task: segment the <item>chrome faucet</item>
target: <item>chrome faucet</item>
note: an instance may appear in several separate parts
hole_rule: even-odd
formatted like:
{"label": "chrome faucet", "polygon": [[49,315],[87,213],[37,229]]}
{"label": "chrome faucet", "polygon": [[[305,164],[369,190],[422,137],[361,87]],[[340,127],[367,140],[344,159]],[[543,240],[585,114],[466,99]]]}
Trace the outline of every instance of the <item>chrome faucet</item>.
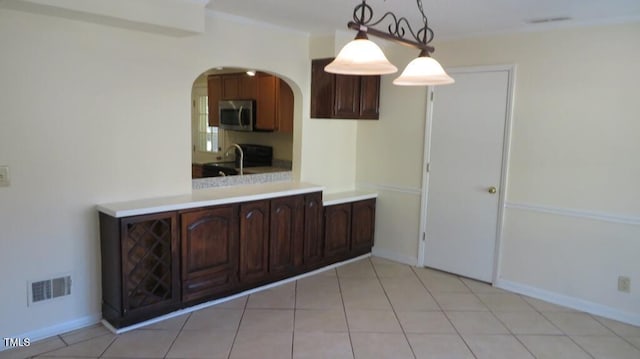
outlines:
{"label": "chrome faucet", "polygon": [[240,162],[239,160],[240,168],[240,175],[243,175],[243,166],[244,154],[242,149],[240,145],[234,143],[234,144],[231,145],[225,150],[224,155],[227,156],[229,155],[230,150],[234,149],[238,149],[238,150],[240,154]]}

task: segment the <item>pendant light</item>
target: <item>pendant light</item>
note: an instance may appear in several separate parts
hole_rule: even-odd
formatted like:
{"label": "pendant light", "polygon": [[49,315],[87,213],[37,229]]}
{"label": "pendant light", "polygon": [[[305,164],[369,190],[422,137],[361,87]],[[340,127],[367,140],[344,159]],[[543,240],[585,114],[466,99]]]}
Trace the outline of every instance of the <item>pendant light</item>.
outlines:
{"label": "pendant light", "polygon": [[[353,20],[348,23],[348,28],[358,31],[355,39],[343,47],[334,61],[325,67],[325,71],[333,73],[351,75],[379,75],[395,73],[398,69],[387,60],[381,49],[374,43],[368,39],[367,34],[404,44],[421,50],[420,55],[409,63],[401,75],[393,81],[394,84],[404,86],[420,86],[449,84],[454,83],[454,79],[447,75],[441,65],[429,55],[436,49],[429,45],[434,36],[433,30],[428,26],[428,21],[421,0],[417,0],[417,5],[423,20],[424,26],[415,33],[405,17],[398,17],[389,11],[376,21],[372,21],[373,17],[373,10],[364,0],[354,8]],[[387,20],[389,24],[386,32],[371,28]]]}
{"label": "pendant light", "polygon": [[451,84],[456,81],[448,75],[437,61],[430,57],[428,53],[421,53],[420,56],[410,62],[399,77],[392,81],[394,85],[405,86],[429,86]]}
{"label": "pendant light", "polygon": [[353,75],[369,75],[390,74],[398,71],[397,67],[390,63],[378,45],[369,40],[365,32],[359,31],[356,38],[343,47],[334,61],[329,64],[325,67],[325,72]]}

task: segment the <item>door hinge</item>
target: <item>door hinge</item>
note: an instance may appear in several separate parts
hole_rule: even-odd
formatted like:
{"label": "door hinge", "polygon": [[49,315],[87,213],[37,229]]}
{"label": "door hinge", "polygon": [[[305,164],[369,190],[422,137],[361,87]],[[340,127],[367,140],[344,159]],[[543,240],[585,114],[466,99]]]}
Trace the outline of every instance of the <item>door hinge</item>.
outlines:
{"label": "door hinge", "polygon": [[433,101],[434,99],[434,93],[432,90],[430,93],[430,100]]}
{"label": "door hinge", "polygon": [[422,239],[422,241],[426,241],[426,234],[427,233],[423,232]]}
{"label": "door hinge", "polygon": [[427,163],[426,166],[426,172],[428,173],[430,170],[430,163]]}

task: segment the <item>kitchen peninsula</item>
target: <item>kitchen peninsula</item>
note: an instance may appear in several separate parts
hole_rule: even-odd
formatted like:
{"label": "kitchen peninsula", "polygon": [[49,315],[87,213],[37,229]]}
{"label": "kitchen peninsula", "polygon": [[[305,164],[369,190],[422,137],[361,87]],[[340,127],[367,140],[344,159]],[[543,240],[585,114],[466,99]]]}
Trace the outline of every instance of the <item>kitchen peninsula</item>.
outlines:
{"label": "kitchen peninsula", "polygon": [[103,318],[114,328],[123,328],[176,311],[186,312],[191,307],[280,281],[363,255],[370,253],[374,239],[376,193],[350,192],[323,195],[323,187],[312,184],[288,181],[195,190],[186,195],[99,205],[102,263]]}

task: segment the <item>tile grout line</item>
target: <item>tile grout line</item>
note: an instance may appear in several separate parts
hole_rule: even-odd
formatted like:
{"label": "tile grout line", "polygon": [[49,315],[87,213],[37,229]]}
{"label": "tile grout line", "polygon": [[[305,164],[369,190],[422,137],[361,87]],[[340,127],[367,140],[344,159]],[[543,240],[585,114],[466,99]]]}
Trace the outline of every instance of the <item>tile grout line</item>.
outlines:
{"label": "tile grout line", "polygon": [[[49,340],[56,337],[62,341],[65,346],[63,347],[58,348],[38,353],[29,357],[30,358],[37,358],[49,353],[69,347],[78,344],[104,336],[108,334],[109,333],[106,333],[78,341],[78,342],[70,344],[65,341],[61,336],[67,333],[61,333],[63,334],[56,335],[49,338],[44,339]],[[114,342],[112,341],[107,348]]]}
{"label": "tile grout line", "polygon": [[169,353],[175,344],[175,343],[182,333],[184,328],[191,317],[193,313],[189,313],[187,317],[180,327],[176,336],[174,339],[171,343],[167,351],[163,357],[164,358],[166,359]]}
{"label": "tile grout line", "polygon": [[[517,296],[521,299],[525,301],[527,305],[531,307],[537,313],[543,316],[543,318],[562,333],[562,335],[549,334],[543,336],[553,336],[566,337],[591,358],[595,358],[588,351],[581,346],[569,335],[560,328],[554,323],[541,311],[532,304],[525,300],[522,295],[516,293],[508,292],[508,290],[506,294],[512,294]],[[461,278],[464,278],[451,273],[447,273],[453,275],[461,281],[479,301],[488,308],[490,313],[505,327],[510,334],[515,339],[535,358],[535,356],[525,344],[518,337],[495,313],[477,294],[465,281],[461,280]],[[449,318],[445,311],[445,315],[449,320]],[[474,280],[469,278],[467,279]],[[465,338],[460,335],[464,339]]]}
{"label": "tile grout line", "polygon": [[57,337],[68,347],[70,344],[66,342],[62,336],[62,334],[57,335]]}
{"label": "tile grout line", "polygon": [[[530,353],[533,358],[536,358],[535,354],[529,348],[503,320],[501,320],[489,306],[488,304],[483,301],[480,297],[478,297],[481,302],[486,305],[489,309],[489,313],[491,313],[501,325],[503,325],[505,328],[516,341],[521,344],[524,349],[529,353]],[[535,308],[530,304],[523,299],[520,295],[517,295],[519,299],[525,302],[528,306],[532,308],[534,312],[537,312],[536,308]],[[467,284],[462,281],[466,285],[467,285],[472,292],[474,291]]]}
{"label": "tile grout line", "polygon": [[[420,283],[434,300],[434,301],[438,307],[457,334],[473,357],[476,359],[478,358],[471,348],[468,343],[458,329],[453,323],[440,303],[438,302],[433,294],[419,276],[416,272],[415,268],[411,266],[411,270],[418,279]],[[471,289],[462,281],[463,285],[466,286],[471,292]]]}
{"label": "tile grout line", "polygon": [[[553,326],[558,329],[558,330],[581,350],[589,356],[590,358],[595,359],[595,357],[585,348],[576,341],[567,333],[563,330],[550,319],[549,318],[542,310],[540,310],[533,305],[527,301],[527,303],[531,305],[534,309],[537,312],[544,318]],[[546,312],[549,313],[551,312]]]}
{"label": "tile grout line", "polygon": [[292,334],[291,349],[291,356],[289,356],[293,359],[294,348],[295,338],[296,313],[297,311],[297,299],[298,285],[298,281],[297,279],[294,283],[294,293],[293,314]]}
{"label": "tile grout line", "polygon": [[618,333],[610,327],[598,319],[598,317],[593,315],[589,314],[592,318],[605,327],[615,334],[618,337],[629,344],[634,348],[640,351],[640,345],[637,346],[633,343],[626,337]]}
{"label": "tile grout line", "polygon": [[[587,355],[592,358],[594,358],[590,353],[581,346],[559,327],[554,323],[539,310],[533,305],[524,299],[522,295],[516,293],[508,292],[507,290],[507,294],[511,294],[515,295],[522,300],[529,306],[533,309],[533,311],[539,314],[546,320],[554,327],[560,331],[563,335],[554,335],[552,334],[543,336],[553,336],[566,337],[570,340]],[[480,297],[476,296],[479,300],[489,308],[489,312],[501,323],[518,342],[535,358],[535,354],[531,352],[528,346],[508,327],[505,322],[500,319],[495,313]],[[462,281],[470,290],[471,292],[475,294],[472,288],[463,281]],[[542,336],[542,334],[528,334],[534,336]],[[527,335],[526,333],[521,335]]]}
{"label": "tile grout line", "polygon": [[[558,326],[546,315],[545,316],[545,312],[539,311],[538,311],[540,315],[541,315],[555,327],[561,332],[563,333],[563,336],[567,337],[573,343],[591,358],[595,358],[590,352],[576,341],[571,335],[567,333]],[[552,312],[546,312],[548,314]],[[534,309],[538,310],[537,308]]]}
{"label": "tile grout line", "polygon": [[113,339],[111,341],[103,351],[98,356],[98,358],[101,358],[107,351],[115,342],[118,337],[118,335],[114,335]]}
{"label": "tile grout line", "polygon": [[377,280],[384,293],[386,298],[389,303],[393,313],[396,319],[404,337],[409,347],[414,358],[418,358],[413,347],[407,336],[407,334],[398,316],[395,308],[392,303],[386,290],[381,280],[375,265],[370,259],[369,261],[370,265],[371,265]]}
{"label": "tile grout line", "polygon": [[249,295],[247,295],[246,298],[243,308],[243,311],[240,320],[239,320],[233,340],[229,349],[229,352],[226,359],[230,359],[231,355],[231,354],[236,343],[237,338],[239,333],[239,330],[245,315],[249,300]]}
{"label": "tile grout line", "polygon": [[351,349],[352,357],[356,359],[355,352],[355,351],[351,334],[350,325],[349,327],[349,322],[346,311],[346,306],[344,300],[342,289],[342,283],[341,283],[339,274],[337,269],[333,269],[335,270],[336,278],[340,295],[340,299],[342,304],[343,313],[347,329],[347,332]]}
{"label": "tile grout line", "polygon": [[[482,298],[476,295],[476,294],[473,290],[466,282],[461,280],[462,283],[469,288],[470,291],[489,309],[489,313],[491,313],[494,318],[503,326],[514,339],[534,358],[536,357],[535,355],[529,348],[516,334],[504,321],[499,318],[488,304],[482,300]],[[537,310],[532,305],[522,298],[519,294],[515,294],[519,299],[525,302],[527,306],[531,307],[535,313]]]}

